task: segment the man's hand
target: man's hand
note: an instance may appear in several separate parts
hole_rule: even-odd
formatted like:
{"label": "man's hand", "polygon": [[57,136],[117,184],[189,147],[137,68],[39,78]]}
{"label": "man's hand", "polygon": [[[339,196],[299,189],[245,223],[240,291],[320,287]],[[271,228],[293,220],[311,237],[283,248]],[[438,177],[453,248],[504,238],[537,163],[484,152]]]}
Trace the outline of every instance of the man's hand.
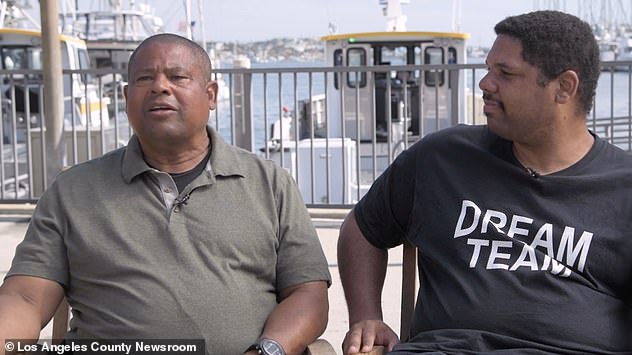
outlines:
{"label": "man's hand", "polygon": [[342,345],[343,350],[343,354],[352,354],[362,352],[367,352],[371,351],[374,345],[380,345],[385,347],[387,351],[391,351],[396,344],[399,343],[399,339],[395,332],[385,323],[379,320],[363,320],[352,325],[346,335]]}

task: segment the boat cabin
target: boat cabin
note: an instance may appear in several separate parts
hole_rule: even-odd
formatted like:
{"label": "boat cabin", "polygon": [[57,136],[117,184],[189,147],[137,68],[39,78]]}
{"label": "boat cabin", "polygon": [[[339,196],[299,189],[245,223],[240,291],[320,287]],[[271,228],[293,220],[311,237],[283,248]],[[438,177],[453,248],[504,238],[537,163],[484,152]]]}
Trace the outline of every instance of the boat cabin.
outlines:
{"label": "boat cabin", "polygon": [[[41,73],[36,71],[42,70],[42,45],[41,32],[35,30],[15,28],[0,28],[0,57],[1,69],[7,71],[1,76],[0,87],[3,103],[3,111],[6,107],[7,112],[3,116],[5,121],[10,118],[9,113],[14,109],[16,113],[18,128],[24,131],[26,113],[29,112],[29,120],[33,128],[39,126],[41,100],[40,95],[43,83]],[[107,100],[98,97],[96,88],[89,84],[94,80],[88,74],[74,75],[64,74],[63,79],[64,103],[64,119],[68,124],[72,124],[73,116],[78,124],[86,125],[90,114],[91,124],[98,126],[102,118],[105,126],[108,122]],[[63,35],[59,35],[63,70],[71,70],[90,69],[90,61],[85,42],[74,37]],[[33,70],[33,72],[12,73],[11,70]]]}
{"label": "boat cabin", "polygon": [[[390,124],[394,140],[405,134],[418,136],[465,121],[464,111],[466,94],[465,78],[456,71],[451,72],[447,70],[429,67],[423,71],[411,66],[428,65],[464,64],[466,60],[466,40],[469,35],[462,33],[428,32],[375,32],[332,35],[323,37],[327,64],[334,67],[357,68],[358,71],[347,70],[337,73],[326,89],[337,94],[329,96],[328,117],[337,117],[344,111],[345,136],[362,142],[376,140],[386,142]],[[339,130],[342,125],[331,125],[329,133],[335,136],[344,136]]]}

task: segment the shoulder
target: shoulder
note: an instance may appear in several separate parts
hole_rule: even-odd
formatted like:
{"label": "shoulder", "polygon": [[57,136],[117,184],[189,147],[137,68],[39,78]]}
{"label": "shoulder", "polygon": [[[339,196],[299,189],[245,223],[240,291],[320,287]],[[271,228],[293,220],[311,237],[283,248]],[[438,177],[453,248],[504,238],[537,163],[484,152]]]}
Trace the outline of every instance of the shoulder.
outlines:
{"label": "shoulder", "polygon": [[239,176],[253,183],[276,184],[287,184],[293,181],[288,171],[277,164],[272,160],[268,160],[244,149],[229,144],[225,142],[220,138],[214,137],[215,141],[213,144],[211,156],[211,168],[216,176]]}
{"label": "shoulder", "polygon": [[596,164],[605,168],[618,168],[629,174],[632,174],[632,155],[621,148],[612,144],[597,136],[595,136],[595,140],[594,147],[588,155]]}
{"label": "shoulder", "polygon": [[481,144],[495,139],[495,137],[485,125],[468,125],[462,124],[456,126],[440,130],[429,134],[425,136],[419,141],[420,145],[439,146],[448,146],[456,144],[466,144],[479,143]]}
{"label": "shoulder", "polygon": [[93,181],[92,179],[99,179],[108,180],[115,176],[121,176],[121,166],[124,153],[127,147],[122,147],[98,157],[64,168],[56,177],[54,181],[59,184],[70,185],[77,187],[76,182],[82,182],[86,186],[86,182]]}
{"label": "shoulder", "polygon": [[[430,155],[440,157],[451,157],[458,158],[467,156],[463,153],[476,151],[487,152],[491,152],[497,155],[496,151],[503,150],[507,142],[491,132],[486,125],[466,125],[462,124],[431,133],[427,135],[410,147],[411,153],[416,156],[421,155],[427,156]],[[432,151],[432,155],[427,153]]]}

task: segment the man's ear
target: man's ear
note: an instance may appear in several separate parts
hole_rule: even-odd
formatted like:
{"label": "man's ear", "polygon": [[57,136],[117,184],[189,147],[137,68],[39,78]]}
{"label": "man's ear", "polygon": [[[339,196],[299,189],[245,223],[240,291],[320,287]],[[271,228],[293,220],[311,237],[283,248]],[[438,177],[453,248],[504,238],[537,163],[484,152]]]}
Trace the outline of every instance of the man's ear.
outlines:
{"label": "man's ear", "polygon": [[558,79],[559,86],[556,93],[556,103],[566,103],[576,96],[578,91],[579,83],[579,76],[575,71],[571,70],[566,70],[558,76],[557,81]]}
{"label": "man's ear", "polygon": [[218,85],[216,81],[211,81],[207,84],[207,88],[206,88],[209,100],[209,108],[210,110],[214,110],[216,108],[217,102]]}
{"label": "man's ear", "polygon": [[126,101],[127,101],[128,93],[128,86],[126,83],[123,87],[123,94]]}

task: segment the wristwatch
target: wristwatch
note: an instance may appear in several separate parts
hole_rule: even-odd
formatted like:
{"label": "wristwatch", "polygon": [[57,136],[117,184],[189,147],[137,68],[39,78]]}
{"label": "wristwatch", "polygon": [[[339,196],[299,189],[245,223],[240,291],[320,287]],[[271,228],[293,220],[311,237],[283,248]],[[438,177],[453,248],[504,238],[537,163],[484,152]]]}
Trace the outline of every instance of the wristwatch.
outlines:
{"label": "wristwatch", "polygon": [[256,350],[258,354],[263,355],[286,355],[286,354],[282,346],[277,342],[271,339],[262,338],[264,339],[259,339],[256,343],[252,344],[245,352]]}

